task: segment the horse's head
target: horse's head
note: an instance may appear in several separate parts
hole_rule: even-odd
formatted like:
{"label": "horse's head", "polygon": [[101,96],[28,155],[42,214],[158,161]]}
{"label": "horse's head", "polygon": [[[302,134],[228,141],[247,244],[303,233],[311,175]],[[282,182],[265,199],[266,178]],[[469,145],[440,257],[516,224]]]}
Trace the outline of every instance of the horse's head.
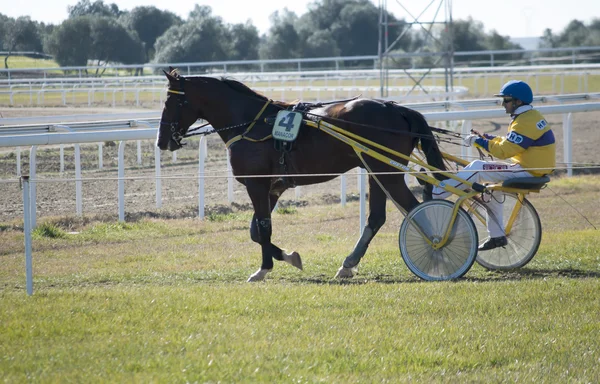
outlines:
{"label": "horse's head", "polygon": [[169,81],[168,94],[166,99],[161,117],[157,140],[157,146],[162,150],[167,150],[174,151],[182,147],[181,142],[191,125],[200,117],[198,109],[192,106],[186,93],[189,89],[191,82],[178,74],[172,67],[169,73],[163,71]]}

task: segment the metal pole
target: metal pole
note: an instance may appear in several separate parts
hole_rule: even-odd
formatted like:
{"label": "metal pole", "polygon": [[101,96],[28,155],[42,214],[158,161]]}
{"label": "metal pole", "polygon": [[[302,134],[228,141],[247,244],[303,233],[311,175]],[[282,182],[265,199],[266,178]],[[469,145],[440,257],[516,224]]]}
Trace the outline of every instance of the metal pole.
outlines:
{"label": "metal pole", "polygon": [[360,199],[359,220],[359,236],[362,236],[364,228],[366,224],[366,184],[367,174],[365,169],[359,168],[358,178]]}
{"label": "metal pole", "polygon": [[229,152],[230,151],[226,150],[227,156],[227,170],[228,180],[227,178],[228,184],[228,201],[230,204],[234,201],[233,184],[233,176],[232,167],[230,161],[230,157]]}
{"label": "metal pole", "polygon": [[124,156],[125,142],[120,140],[118,148],[118,201],[119,221],[125,221],[124,210]]}
{"label": "metal pole", "polygon": [[162,197],[161,174],[161,152],[159,148],[155,146],[155,176],[156,198],[156,207],[161,209],[162,203]]}
{"label": "metal pole", "polygon": [[37,216],[37,191],[35,179],[36,179],[36,160],[37,146],[33,145],[30,150],[30,174],[29,176],[31,181],[30,186],[30,202],[31,202],[29,211],[31,223],[31,227],[35,229],[37,222],[36,214]]}
{"label": "metal pole", "polygon": [[346,174],[342,174],[340,180],[341,185],[340,198],[342,207],[345,207],[346,205]]}
{"label": "metal pole", "polygon": [[23,213],[24,217],[25,253],[26,275],[26,289],[29,296],[33,295],[32,258],[32,246],[31,233],[30,210],[30,191],[29,176],[23,176],[21,177],[23,188],[23,200],[24,208]]}
{"label": "metal pole", "polygon": [[103,169],[103,143],[98,143],[98,169]]}
{"label": "metal pole", "polygon": [[137,140],[137,164],[141,165],[142,163],[142,157],[141,144],[141,140]]}
{"label": "metal pole", "polygon": [[76,212],[78,216],[82,216],[82,183],[80,151],[80,144],[75,144],[75,174],[76,182],[75,180],[76,188]]}
{"label": "metal pole", "polygon": [[571,130],[572,122],[572,113],[568,113],[563,115],[563,119],[564,153],[564,162],[567,168],[567,176],[569,177],[573,176],[572,161],[572,128]]}
{"label": "metal pole", "polygon": [[64,144],[60,144],[59,150],[60,158],[60,171],[61,173],[64,172]]}
{"label": "metal pole", "polygon": [[205,216],[205,180],[204,175],[205,161],[207,153],[207,147],[206,138],[202,137],[200,140],[199,149],[199,156],[198,179],[198,217],[203,220]]}
{"label": "metal pole", "polygon": [[21,147],[17,147],[17,176],[20,177],[21,177]]}

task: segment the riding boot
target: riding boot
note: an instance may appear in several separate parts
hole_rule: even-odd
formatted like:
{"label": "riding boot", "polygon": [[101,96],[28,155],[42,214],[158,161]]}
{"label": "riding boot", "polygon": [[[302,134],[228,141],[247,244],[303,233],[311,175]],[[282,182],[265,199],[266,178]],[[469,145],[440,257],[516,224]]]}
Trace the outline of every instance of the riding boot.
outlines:
{"label": "riding boot", "polygon": [[508,243],[507,239],[504,235],[500,237],[490,238],[481,245],[478,248],[479,251],[484,251],[494,249],[498,247],[503,247],[507,245]]}
{"label": "riding boot", "polygon": [[423,187],[422,197],[423,201],[424,202],[429,201],[433,199],[432,195],[433,189],[433,185],[426,183]]}

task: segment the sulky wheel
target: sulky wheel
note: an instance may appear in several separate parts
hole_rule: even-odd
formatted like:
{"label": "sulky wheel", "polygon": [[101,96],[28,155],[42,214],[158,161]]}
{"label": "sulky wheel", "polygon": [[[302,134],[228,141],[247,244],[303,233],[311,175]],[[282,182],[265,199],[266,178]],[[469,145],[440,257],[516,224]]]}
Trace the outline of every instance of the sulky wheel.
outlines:
{"label": "sulky wheel", "polygon": [[[535,255],[539,247],[541,241],[542,235],[541,223],[538,214],[533,206],[527,199],[523,198],[522,205],[509,233],[507,235],[508,244],[504,247],[500,247],[492,250],[479,252],[476,261],[482,266],[491,270],[508,270],[522,267],[528,263]],[[478,229],[479,237],[484,242],[488,236],[487,229],[485,221],[486,215],[484,207],[476,203],[477,214],[471,215]],[[503,227],[505,228],[518,201],[518,195],[512,194],[505,194],[505,198],[503,204]]]}
{"label": "sulky wheel", "polygon": [[434,243],[438,243],[444,237],[447,227],[451,220],[454,203],[442,200],[433,200],[418,205],[409,212],[402,223],[399,235],[399,244],[402,257],[409,269],[416,275],[425,280],[448,280],[460,278],[470,269],[477,256],[478,236],[476,228],[470,216],[460,207],[448,239],[443,247],[436,249],[425,240],[424,236]]}

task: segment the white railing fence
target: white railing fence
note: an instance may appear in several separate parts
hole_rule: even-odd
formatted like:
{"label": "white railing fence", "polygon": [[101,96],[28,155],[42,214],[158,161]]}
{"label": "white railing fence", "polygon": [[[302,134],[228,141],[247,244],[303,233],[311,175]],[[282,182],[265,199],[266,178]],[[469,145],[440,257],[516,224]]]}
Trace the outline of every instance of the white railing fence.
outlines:
{"label": "white railing fence", "polygon": [[[118,192],[119,220],[124,220],[124,182],[125,178],[124,159],[124,142],[131,140],[151,140],[155,138],[157,129],[131,129],[129,130],[115,130],[91,132],[60,132],[6,136],[1,136],[0,147],[12,147],[31,146],[30,153],[30,168],[29,172],[31,207],[29,215],[32,226],[36,226],[36,153],[38,145],[49,145],[72,144],[77,146],[81,143],[95,143],[109,141],[119,141],[118,170]],[[600,110],[600,102],[537,107],[544,114],[563,114],[564,148],[564,161],[567,165],[567,175],[572,176],[572,117],[572,113]],[[467,123],[471,120],[504,117],[504,111],[498,109],[485,110],[438,112],[429,112],[424,114],[428,121],[466,121]],[[77,159],[80,155],[76,148],[75,159],[76,173],[75,177],[76,187],[76,210],[78,215],[82,214],[81,196],[82,182],[80,161]],[[159,209],[162,205],[161,188],[161,180],[160,151],[155,149],[156,204]],[[204,186],[204,168],[206,157],[206,141],[200,141],[198,161],[198,186]],[[233,177],[229,168],[227,176],[228,180],[228,200],[233,202]],[[200,198],[204,196],[203,189],[199,194],[199,216],[203,217],[204,202]],[[469,128],[467,124],[462,126],[463,131]]]}

